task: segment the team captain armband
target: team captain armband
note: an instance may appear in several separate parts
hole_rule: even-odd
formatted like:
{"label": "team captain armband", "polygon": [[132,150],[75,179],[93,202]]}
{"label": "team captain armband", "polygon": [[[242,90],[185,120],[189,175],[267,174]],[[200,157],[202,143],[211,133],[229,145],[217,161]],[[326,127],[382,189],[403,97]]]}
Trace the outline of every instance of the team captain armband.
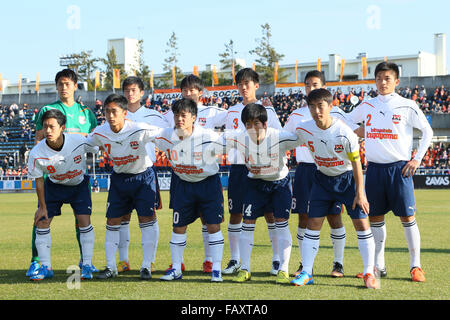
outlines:
{"label": "team captain armband", "polygon": [[351,153],[347,153],[348,159],[353,162],[360,160],[360,157],[359,150],[357,150]]}

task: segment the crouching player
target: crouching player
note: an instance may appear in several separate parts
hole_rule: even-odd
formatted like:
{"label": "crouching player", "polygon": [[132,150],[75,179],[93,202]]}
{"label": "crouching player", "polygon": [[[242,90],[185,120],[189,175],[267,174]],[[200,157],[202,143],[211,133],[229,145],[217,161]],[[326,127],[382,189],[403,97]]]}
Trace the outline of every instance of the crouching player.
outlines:
{"label": "crouching player", "polygon": [[148,142],[152,141],[160,129],[145,123],[135,122],[126,119],[128,101],[123,95],[111,94],[106,99],[104,103],[107,123],[98,127],[87,137],[90,144],[103,147],[114,163],[108,195],[106,214],[107,220],[106,225],[105,244],[106,268],[97,275],[97,279],[105,279],[117,276],[116,254],[120,238],[120,229],[122,217],[136,209],[141,233],[143,259],[140,271],[140,279],[145,280],[151,279],[151,264],[154,251],[157,241],[157,231],[155,224],[156,177],[153,169],[151,168],[153,164],[147,153],[145,146]]}
{"label": "crouching player", "polygon": [[193,100],[184,98],[175,102],[172,108],[174,115],[175,128],[167,128],[156,138],[155,143],[158,148],[165,151],[171,164],[173,171],[177,176],[177,181],[173,189],[171,198],[173,210],[173,230],[170,242],[172,265],[161,279],[168,281],[182,279],[182,269],[183,255],[186,245],[187,233],[187,226],[195,221],[201,213],[203,219],[206,223],[208,234],[208,242],[212,263],[211,282],[222,282],[221,266],[224,244],[224,238],[220,229],[220,224],[223,220],[223,195],[221,183],[218,173],[219,167],[214,155],[214,145],[220,136],[212,130],[203,128],[199,125],[194,125],[197,114],[197,104]]}
{"label": "crouching player", "polygon": [[[64,134],[66,117],[60,110],[50,109],[43,114],[42,123],[44,139],[34,146],[30,153],[28,162],[29,174],[31,178],[35,178],[36,190],[38,201],[38,208],[35,214],[36,236],[35,244],[41,261],[41,265],[37,273],[31,276],[31,280],[41,280],[54,277],[51,262],[51,243],[50,224],[55,216],[61,215],[61,208],[64,203],[70,204],[79,223],[80,233],[80,241],[82,249],[82,266],[81,279],[92,279],[92,261],[94,242],[94,231],[90,221],[92,202],[88,176],[84,174],[86,169],[86,160],[85,153],[90,152],[96,153],[99,149],[88,144],[86,138],[80,135]],[[48,175],[47,180],[43,178],[44,174]]]}
{"label": "crouching player", "polygon": [[303,271],[290,282],[297,286],[301,286],[313,284],[313,263],[319,247],[321,227],[325,218],[333,209],[336,204],[340,205],[344,204],[351,218],[357,234],[359,250],[364,264],[364,280],[366,288],[377,288],[378,284],[374,276],[375,244],[368,220],[369,206],[364,190],[363,177],[359,153],[358,139],[355,133],[343,122],[330,116],[330,112],[332,108],[332,94],[325,89],[315,89],[307,97],[307,102],[313,120],[302,123],[297,129],[297,133],[302,142],[308,146],[318,169],[315,173],[313,179],[313,184],[310,195],[307,227],[302,244],[302,255]]}
{"label": "crouching player", "polygon": [[228,131],[224,136],[227,151],[233,148],[237,149],[244,159],[249,172],[246,180],[243,210],[243,223],[239,243],[241,262],[241,269],[232,281],[243,282],[250,280],[251,276],[250,260],[253,243],[256,219],[267,214],[273,214],[275,221],[275,241],[280,260],[276,283],[289,283],[288,268],[292,244],[292,239],[289,229],[288,222],[292,201],[291,184],[287,164],[286,152],[300,145],[297,135],[289,132],[268,127],[268,113],[264,106],[254,103],[248,103],[242,111],[241,119],[245,126],[246,130],[237,133]]}

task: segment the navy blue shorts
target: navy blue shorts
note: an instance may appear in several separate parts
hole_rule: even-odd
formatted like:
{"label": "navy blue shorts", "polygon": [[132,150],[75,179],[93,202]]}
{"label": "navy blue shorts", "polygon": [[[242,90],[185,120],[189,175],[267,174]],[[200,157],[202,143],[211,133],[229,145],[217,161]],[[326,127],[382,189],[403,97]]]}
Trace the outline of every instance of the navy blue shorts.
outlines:
{"label": "navy blue shorts", "polygon": [[106,218],[118,218],[130,213],[135,209],[136,209],[138,216],[146,216],[150,217],[154,214],[156,197],[156,179],[154,170],[150,167],[145,171],[138,174],[120,174],[113,172],[111,175],[111,179],[110,188],[108,193]]}
{"label": "navy blue shorts", "polygon": [[413,177],[403,177],[401,170],[407,162],[405,160],[393,163],[387,164],[380,164],[369,162],[366,173],[365,188],[370,207],[370,216],[376,216],[383,215],[392,210],[394,215],[402,217],[408,216],[412,216],[416,213],[415,203]]}
{"label": "navy blue shorts", "polygon": [[224,209],[223,202],[224,201],[222,187],[219,175],[215,174],[204,179],[204,180],[197,182],[188,182],[179,178],[178,177],[174,186],[172,203],[173,207],[173,227],[179,227],[186,226],[192,223],[199,217],[201,212],[206,224],[220,224],[223,220]]}
{"label": "navy blue shorts", "polygon": [[89,176],[85,175],[83,181],[79,184],[75,186],[68,186],[54,183],[48,178],[44,180],[44,185],[45,201],[47,208],[49,218],[61,215],[61,208],[63,204],[70,204],[73,210],[75,215],[91,215],[92,209],[91,191],[90,189]]}
{"label": "navy blue shorts", "polygon": [[292,213],[307,213],[310,193],[312,185],[314,172],[317,170],[315,163],[298,163],[295,173],[293,186],[292,209]]}
{"label": "navy blue shorts", "polygon": [[228,184],[228,206],[230,214],[242,214],[243,210],[244,200],[244,196],[247,190],[247,185],[246,187],[248,173],[248,169],[246,165],[234,164],[236,165],[231,165],[230,170]]}
{"label": "navy blue shorts", "polygon": [[268,181],[257,179],[247,178],[247,191],[244,198],[243,218],[247,220],[255,220],[259,217],[263,216],[266,213],[273,213],[276,218],[282,218],[289,219],[290,211],[292,203],[292,194],[290,177],[288,176],[280,180],[274,181]]}
{"label": "navy blue shorts", "polygon": [[315,218],[324,217],[332,212],[341,211],[342,213],[342,205],[345,205],[347,212],[352,219],[363,219],[367,217],[363,210],[358,206],[353,210],[352,207],[356,192],[356,187],[352,171],[348,171],[338,176],[328,176],[317,170],[314,175],[313,185],[311,191],[308,215],[309,218]]}

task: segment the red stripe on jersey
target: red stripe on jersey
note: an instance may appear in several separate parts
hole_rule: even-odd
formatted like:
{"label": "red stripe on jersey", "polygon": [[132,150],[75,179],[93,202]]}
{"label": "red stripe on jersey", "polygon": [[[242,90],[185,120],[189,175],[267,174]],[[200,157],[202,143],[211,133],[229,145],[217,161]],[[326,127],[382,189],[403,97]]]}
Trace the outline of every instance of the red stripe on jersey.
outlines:
{"label": "red stripe on jersey", "polygon": [[48,158],[36,158],[35,160],[34,158],[33,167],[33,171],[35,167],[35,162],[40,159],[47,160],[51,160]]}
{"label": "red stripe on jersey", "polygon": [[105,136],[95,132],[94,135],[98,135],[106,139],[109,139]]}
{"label": "red stripe on jersey", "polygon": [[239,113],[239,111],[228,111],[228,113]]}
{"label": "red stripe on jersey", "polygon": [[240,144],[246,148],[249,148],[247,146],[234,139],[227,139],[225,140],[233,141]]}
{"label": "red stripe on jersey", "polygon": [[305,129],[300,127],[297,127],[296,130],[300,129],[308,133],[313,136],[313,134]]}
{"label": "red stripe on jersey", "polygon": [[362,104],[366,104],[372,107],[372,108],[376,108],[375,107],[367,102],[363,102]]}
{"label": "red stripe on jersey", "polygon": [[170,143],[170,144],[174,144],[172,142],[162,137],[158,137],[155,139],[159,140],[162,139]]}

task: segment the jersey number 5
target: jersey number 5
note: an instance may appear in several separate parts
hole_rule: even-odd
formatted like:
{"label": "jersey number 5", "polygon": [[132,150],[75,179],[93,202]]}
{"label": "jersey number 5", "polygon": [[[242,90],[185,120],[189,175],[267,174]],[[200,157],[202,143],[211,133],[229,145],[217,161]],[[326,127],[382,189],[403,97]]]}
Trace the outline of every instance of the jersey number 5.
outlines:
{"label": "jersey number 5", "polygon": [[310,150],[312,151],[310,152],[314,152],[315,150],[314,146],[313,145],[313,141],[308,141],[308,145]]}

